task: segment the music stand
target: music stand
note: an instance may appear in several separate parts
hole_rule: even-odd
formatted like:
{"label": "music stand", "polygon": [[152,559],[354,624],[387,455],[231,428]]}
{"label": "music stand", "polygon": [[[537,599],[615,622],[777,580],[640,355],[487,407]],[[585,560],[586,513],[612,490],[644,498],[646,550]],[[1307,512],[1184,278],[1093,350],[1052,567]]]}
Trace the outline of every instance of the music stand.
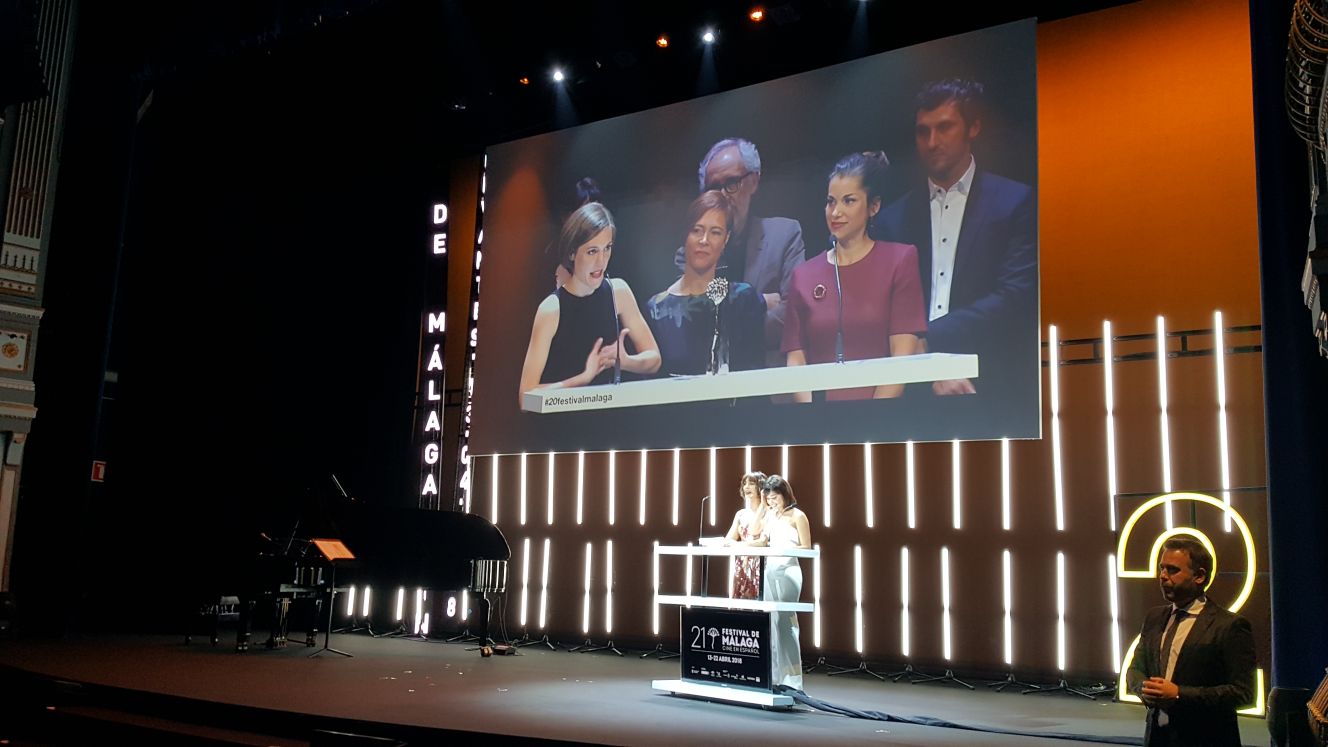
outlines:
{"label": "music stand", "polygon": [[330,638],[335,608],[336,585],[335,576],[338,560],[353,560],[355,557],[342,541],[335,539],[314,539],[310,542],[323,556],[328,562],[331,569],[331,574],[327,624],[323,647],[309,655],[310,658],[316,657],[325,652],[335,653],[348,658],[353,658],[353,654],[330,647]]}

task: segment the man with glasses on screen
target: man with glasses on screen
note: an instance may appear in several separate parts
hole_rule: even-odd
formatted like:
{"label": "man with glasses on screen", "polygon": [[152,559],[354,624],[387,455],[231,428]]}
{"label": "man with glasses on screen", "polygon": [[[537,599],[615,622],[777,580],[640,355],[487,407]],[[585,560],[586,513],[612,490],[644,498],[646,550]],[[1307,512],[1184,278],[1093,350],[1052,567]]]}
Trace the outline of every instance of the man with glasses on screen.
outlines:
{"label": "man with glasses on screen", "polygon": [[[721,190],[733,201],[735,221],[717,274],[735,282],[741,281],[753,286],[766,302],[765,343],[767,366],[782,366],[784,357],[779,351],[786,305],[785,300],[793,269],[804,260],[804,243],[799,222],[790,218],[752,216],[752,200],[760,187],[761,161],[756,145],[742,138],[727,138],[714,144],[698,165],[698,184],[700,191]],[[674,260],[681,272],[685,262],[684,250],[680,247]]]}
{"label": "man with glasses on screen", "polygon": [[[982,129],[983,84],[974,81],[951,79],[926,83],[915,98],[915,146],[928,181],[880,211],[881,239],[913,244],[918,250],[922,288],[928,314],[927,349],[934,352],[978,353],[980,378],[934,382],[931,389],[939,395],[994,392],[1001,401],[1022,374],[1010,374],[1011,361],[1036,359],[1038,334],[1036,225],[1034,191],[1027,185],[984,171],[974,156],[974,145]],[[1038,370],[1029,364],[1026,376],[1035,378]]]}

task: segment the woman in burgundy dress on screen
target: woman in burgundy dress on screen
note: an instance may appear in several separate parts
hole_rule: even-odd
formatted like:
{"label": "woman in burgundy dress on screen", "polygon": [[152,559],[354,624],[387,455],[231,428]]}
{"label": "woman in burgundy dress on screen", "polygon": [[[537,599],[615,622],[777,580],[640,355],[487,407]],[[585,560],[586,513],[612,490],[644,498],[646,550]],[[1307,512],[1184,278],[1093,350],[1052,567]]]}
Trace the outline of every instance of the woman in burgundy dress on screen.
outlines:
{"label": "woman in burgundy dress on screen", "polygon": [[[726,537],[729,545],[751,545],[757,542],[762,535],[765,504],[761,494],[761,487],[767,477],[764,473],[758,471],[745,474],[740,481],[740,490],[745,506],[735,513],[733,523]],[[760,566],[758,556],[734,556],[732,597],[743,599],[760,599]]]}
{"label": "woman in burgundy dress on screen", "polygon": [[[910,245],[874,240],[871,235],[873,219],[880,210],[887,159],[882,151],[849,154],[837,163],[830,175],[825,210],[827,226],[831,235],[831,249],[798,266],[792,276],[781,348],[788,366],[835,362],[842,294],[843,360],[860,360],[921,353],[920,337],[925,336],[926,322],[916,249]],[[828,390],[826,400],[844,400],[895,397],[902,393],[902,384]],[[795,401],[810,402],[811,391],[794,394]]]}

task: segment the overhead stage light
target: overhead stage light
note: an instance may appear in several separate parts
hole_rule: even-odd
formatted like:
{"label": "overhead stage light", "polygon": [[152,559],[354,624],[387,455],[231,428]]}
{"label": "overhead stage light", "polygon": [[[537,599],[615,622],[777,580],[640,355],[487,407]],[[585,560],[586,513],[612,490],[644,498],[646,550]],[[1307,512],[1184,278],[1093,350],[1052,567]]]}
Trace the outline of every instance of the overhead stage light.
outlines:
{"label": "overhead stage light", "polygon": [[764,19],[765,15],[764,9],[758,6],[758,7],[752,9],[749,14],[749,18],[754,22],[760,22]]}
{"label": "overhead stage light", "polygon": [[565,73],[560,69],[556,68],[553,70],[552,77],[553,81],[560,83],[565,80]]}
{"label": "overhead stage light", "polygon": [[701,38],[704,43],[709,44],[714,43],[716,36],[714,31],[710,29],[706,29],[703,33]]}
{"label": "overhead stage light", "polygon": [[530,80],[528,76],[523,76],[518,79],[519,84],[524,86],[530,84]]}
{"label": "overhead stage light", "polygon": [[669,39],[667,35],[661,34],[655,41],[657,47],[662,48],[667,48],[669,45]]}

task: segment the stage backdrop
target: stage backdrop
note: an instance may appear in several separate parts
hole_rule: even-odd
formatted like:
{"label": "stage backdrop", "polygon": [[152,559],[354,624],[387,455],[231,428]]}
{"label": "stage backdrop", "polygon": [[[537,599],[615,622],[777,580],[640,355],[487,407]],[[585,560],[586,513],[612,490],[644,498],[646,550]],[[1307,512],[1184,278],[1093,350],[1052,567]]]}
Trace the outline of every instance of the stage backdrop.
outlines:
{"label": "stage backdrop", "polygon": [[[1037,164],[1035,23],[1028,21],[966,34],[708,97],[491,147],[487,159],[483,237],[477,262],[482,277],[474,398],[473,453],[494,453],[857,442],[886,442],[1037,437],[1041,436],[1036,224]],[[967,208],[954,277],[964,283],[965,253],[1011,223],[1027,224],[998,243],[1025,242],[1023,286],[994,288],[999,298],[980,313],[1010,311],[997,331],[953,353],[978,353],[977,395],[937,397],[928,384],[912,385],[897,399],[789,402],[787,397],[747,397],[672,403],[669,366],[650,376],[622,373],[622,383],[562,390],[566,401],[593,405],[647,378],[657,383],[656,404],[569,412],[528,412],[521,409],[522,372],[540,303],[558,308],[556,243],[565,221],[581,205],[577,182],[590,177],[598,186],[597,200],[613,215],[612,247],[606,274],[619,287],[617,311],[601,305],[581,317],[610,330],[647,323],[662,347],[679,344],[664,328],[700,324],[707,360],[713,317],[693,319],[686,305],[666,318],[649,306],[679,278],[678,252],[692,226],[687,210],[701,188],[697,167],[712,145],[726,138],[745,138],[759,149],[760,178],[739,184],[752,194],[746,234],[762,228],[772,248],[744,243],[746,253],[804,247],[788,264],[825,265],[830,242],[826,216],[828,176],[838,159],[855,152],[884,151],[890,160],[881,212],[870,230],[873,238],[923,244],[895,226],[910,222],[928,231],[925,196],[904,221],[898,203],[914,191],[925,195],[927,181],[916,143],[914,98],[926,82],[960,77],[983,83],[986,100],[974,149],[978,177],[998,175],[1001,182],[973,200],[1022,194],[1022,209],[1001,229],[974,225],[987,208]],[[757,368],[768,374],[785,365],[780,336],[739,330],[738,285],[722,311],[732,369]],[[881,284],[879,297],[845,295],[848,319],[867,305],[894,304],[892,313],[926,317],[923,309],[900,309],[902,295]],[[835,301],[834,280],[809,286],[808,299]],[[908,284],[909,261],[901,260],[893,279]],[[561,333],[573,332],[569,311],[560,311]],[[930,289],[930,273],[924,269],[914,288]],[[718,265],[741,254],[731,241]],[[629,288],[635,309],[624,307],[622,286]],[[589,276],[589,286],[599,288],[605,276]]]}

